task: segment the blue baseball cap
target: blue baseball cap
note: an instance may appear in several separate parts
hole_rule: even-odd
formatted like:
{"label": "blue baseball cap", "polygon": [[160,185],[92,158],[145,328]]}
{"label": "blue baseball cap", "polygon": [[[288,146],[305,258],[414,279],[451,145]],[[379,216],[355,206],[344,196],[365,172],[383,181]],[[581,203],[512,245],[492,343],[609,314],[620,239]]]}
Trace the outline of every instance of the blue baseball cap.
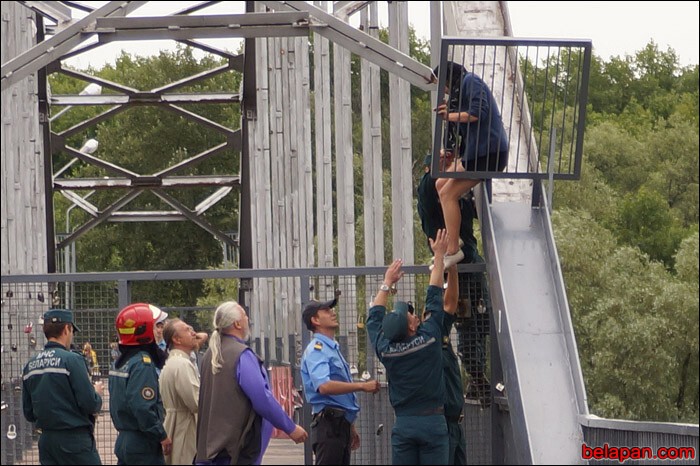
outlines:
{"label": "blue baseball cap", "polygon": [[44,324],[49,323],[71,323],[75,332],[79,332],[81,330],[75,325],[73,317],[73,312],[69,310],[59,309],[51,309],[44,314],[43,317]]}

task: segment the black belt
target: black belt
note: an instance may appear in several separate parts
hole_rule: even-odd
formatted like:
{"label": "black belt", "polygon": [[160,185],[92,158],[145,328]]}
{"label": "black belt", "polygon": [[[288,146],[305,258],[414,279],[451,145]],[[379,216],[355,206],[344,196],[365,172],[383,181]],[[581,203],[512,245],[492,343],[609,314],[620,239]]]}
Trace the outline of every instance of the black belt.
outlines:
{"label": "black belt", "polygon": [[345,418],[346,411],[342,409],[330,407],[326,407],[314,415],[313,416],[313,420],[320,416],[330,418]]}

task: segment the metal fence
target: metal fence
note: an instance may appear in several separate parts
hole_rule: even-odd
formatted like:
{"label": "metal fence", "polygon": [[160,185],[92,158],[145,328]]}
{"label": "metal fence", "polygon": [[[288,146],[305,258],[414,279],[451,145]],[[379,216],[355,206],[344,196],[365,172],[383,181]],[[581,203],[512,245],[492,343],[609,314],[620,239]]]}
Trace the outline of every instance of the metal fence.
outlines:
{"label": "metal fence", "polygon": [[[148,293],[156,282],[159,287],[173,286],[178,281],[230,278],[246,278],[246,271],[238,270],[214,271],[149,272],[90,274],[62,274],[38,276],[2,277],[2,454],[2,464],[38,464],[38,431],[23,418],[21,407],[21,381],[22,369],[30,357],[46,343],[39,320],[46,310],[70,303],[81,332],[75,334],[74,344],[78,351],[88,341],[98,356],[99,376],[106,378],[111,362],[110,343],[116,342],[114,323],[118,311],[125,303],[140,301],[151,302]],[[274,276],[297,276],[301,289],[299,294],[304,301],[316,297],[320,287],[330,283],[340,290],[339,321],[343,323],[337,337],[354,377],[359,381],[365,372],[380,380],[383,389],[377,395],[359,394],[361,412],[357,425],[364,446],[352,455],[353,464],[391,464],[391,429],[393,425],[393,411],[389,402],[386,375],[369,345],[364,325],[367,306],[383,277],[384,267],[345,269],[297,270],[255,271],[255,277]],[[484,264],[461,265],[459,318],[452,336],[454,346],[460,354],[467,395],[464,424],[469,444],[470,464],[490,464],[490,393],[483,383],[475,384],[475,373],[487,374],[489,341],[488,300],[484,278]],[[250,344],[258,354],[265,354],[266,367],[291,366],[295,386],[301,394],[300,357],[310,339],[310,332],[289,334],[284,346],[279,339],[254,339]],[[413,301],[417,310],[423,308],[428,280],[427,267],[405,267],[407,273],[399,284],[396,298]],[[104,464],[116,464],[113,449],[117,434],[109,418],[109,394],[105,393],[102,412],[98,418],[95,433],[97,445]],[[174,317],[180,317],[198,330],[210,331],[214,307],[199,306],[194,302],[171,307],[164,303],[154,303]],[[303,406],[296,419],[309,430],[311,407]],[[301,303],[287,318],[300,320]],[[311,462],[310,442],[306,442],[306,463]],[[266,324],[253,321],[253,326]]]}
{"label": "metal fence", "polygon": [[[469,122],[445,121],[440,115],[436,115],[432,170],[437,177],[484,178],[509,178],[544,179],[551,176],[555,179],[579,179],[580,173],[592,45],[588,40],[553,40],[505,38],[443,38],[439,68],[437,102],[446,102],[451,113],[466,112],[471,114]],[[507,167],[503,171],[476,165],[471,156],[462,173],[438,164],[440,150],[445,149],[464,155],[477,145],[484,146],[487,153],[479,156],[496,164],[500,153],[508,150]],[[506,142],[497,143],[498,138],[486,138],[482,131],[494,132],[497,127],[495,115],[499,113]],[[448,61],[464,66],[459,75],[450,72]],[[460,85],[453,86],[446,100],[445,85],[450,83],[452,74]],[[493,102],[488,102],[488,90],[493,96]],[[489,87],[486,92],[482,85]]]}

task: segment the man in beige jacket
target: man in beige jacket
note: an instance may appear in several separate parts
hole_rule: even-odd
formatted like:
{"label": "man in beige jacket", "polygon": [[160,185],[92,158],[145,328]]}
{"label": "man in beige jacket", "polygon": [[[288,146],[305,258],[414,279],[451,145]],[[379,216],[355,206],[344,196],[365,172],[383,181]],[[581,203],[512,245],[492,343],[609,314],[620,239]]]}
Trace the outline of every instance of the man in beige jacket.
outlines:
{"label": "man in beige jacket", "polygon": [[160,390],[166,412],[164,428],[173,442],[172,454],[165,457],[166,464],[191,464],[196,454],[196,434],[198,403],[200,382],[197,370],[190,358],[190,353],[197,348],[198,344],[197,336],[192,327],[180,319],[173,319],[166,322],[163,333],[164,338],[170,353],[160,376]]}

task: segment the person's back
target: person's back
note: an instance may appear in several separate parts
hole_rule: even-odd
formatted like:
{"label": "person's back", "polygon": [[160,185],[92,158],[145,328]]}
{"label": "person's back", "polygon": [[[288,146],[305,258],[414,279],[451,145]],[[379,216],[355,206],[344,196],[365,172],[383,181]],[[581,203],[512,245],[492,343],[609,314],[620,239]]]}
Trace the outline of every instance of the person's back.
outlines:
{"label": "person's back", "polygon": [[392,432],[392,464],[447,464],[449,446],[447,424],[444,414],[445,394],[444,373],[442,357],[442,330],[444,315],[442,296],[442,278],[444,270],[444,259],[448,239],[446,231],[442,229],[437,232],[435,240],[430,239],[430,245],[435,253],[435,264],[432,270],[426,300],[426,310],[431,312],[422,324],[409,303],[398,301],[394,303],[394,310],[386,314],[389,288],[399,281],[404,274],[401,270],[402,260],[396,260],[388,267],[381,287],[369,312],[366,326],[370,341],[379,359],[385,366],[389,382],[390,400],[397,417]]}
{"label": "person's back", "polygon": [[73,331],[80,331],[73,323],[72,312],[67,310],[49,310],[44,316],[44,333],[48,341],[43,350],[37,353],[24,367],[22,381],[22,402],[23,414],[28,421],[35,422],[41,433],[39,440],[39,456],[41,464],[102,464],[93,437],[95,417],[102,405],[102,384],[91,385],[82,355],[69,350],[73,337]]}
{"label": "person's back", "polygon": [[156,345],[153,332],[154,322],[160,311],[157,307],[143,303],[136,303],[126,306],[118,315],[115,324],[119,336],[121,355],[115,364],[115,368],[109,372],[110,415],[118,434],[114,449],[119,464],[164,464],[164,455],[170,454],[172,443],[165,430],[163,424],[165,415],[158,383],[157,368],[162,367],[163,361]]}
{"label": "person's back", "polygon": [[[391,342],[379,343],[377,350],[377,355],[386,369],[388,380],[391,386],[390,395],[390,401],[397,415],[419,415],[429,413],[439,413],[444,401],[444,385],[440,329],[431,322],[419,327],[415,335],[398,342]],[[369,312],[378,312],[375,306]],[[432,383],[425,383],[428,379]]]}

